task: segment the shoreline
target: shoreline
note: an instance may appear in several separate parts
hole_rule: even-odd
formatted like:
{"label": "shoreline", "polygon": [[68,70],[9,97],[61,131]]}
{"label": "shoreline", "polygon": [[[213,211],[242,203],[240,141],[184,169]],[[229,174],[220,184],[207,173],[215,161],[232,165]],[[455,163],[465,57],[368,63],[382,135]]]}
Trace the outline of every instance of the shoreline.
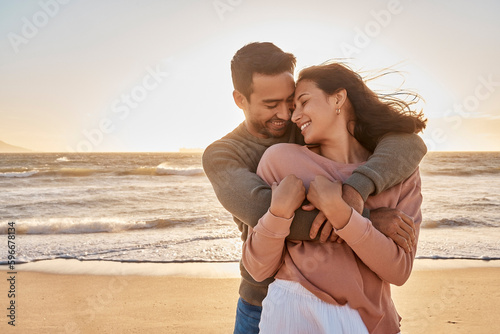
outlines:
{"label": "shoreline", "polygon": [[[70,275],[97,275],[146,276],[163,276],[186,277],[211,278],[240,278],[239,262],[187,262],[179,263],[175,262],[169,263],[145,262],[126,262],[99,260],[86,260],[82,261],[74,259],[53,259],[17,264],[15,270],[19,272],[34,272],[51,274]],[[442,259],[415,259],[414,264],[413,271],[421,271],[478,268],[500,268],[500,260]],[[0,271],[8,272],[9,270],[7,265],[0,265]]]}

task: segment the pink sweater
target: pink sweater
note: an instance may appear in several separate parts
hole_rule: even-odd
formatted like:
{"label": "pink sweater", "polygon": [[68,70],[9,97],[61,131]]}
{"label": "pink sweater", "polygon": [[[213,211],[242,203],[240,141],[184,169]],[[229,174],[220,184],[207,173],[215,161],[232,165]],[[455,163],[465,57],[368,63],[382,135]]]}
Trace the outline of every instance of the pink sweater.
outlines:
{"label": "pink sweater", "polygon": [[[416,244],[411,253],[406,253],[390,239],[374,228],[369,220],[354,211],[348,223],[343,229],[335,231],[345,242],[341,244],[328,242],[323,244],[316,241],[292,241],[286,240],[292,220],[274,216],[269,212],[264,215],[254,229],[250,229],[247,240],[243,246],[243,264],[255,280],[260,281],[272,276],[280,279],[298,282],[323,301],[341,306],[349,303],[350,308],[357,309],[370,333],[398,333],[400,329],[400,318],[391,299],[390,284],[403,285],[410,275],[416,250]],[[345,180],[359,164],[343,164],[332,161],[311,151],[306,147],[293,144],[278,144],[269,148],[262,157],[257,172],[268,184],[278,182],[291,173],[302,179],[306,188],[316,175],[322,175],[330,179]],[[418,168],[407,180],[375,196],[369,196],[365,206],[371,209],[383,207],[397,208],[415,219],[417,241],[421,219],[420,207],[422,200],[420,188],[420,178]]]}

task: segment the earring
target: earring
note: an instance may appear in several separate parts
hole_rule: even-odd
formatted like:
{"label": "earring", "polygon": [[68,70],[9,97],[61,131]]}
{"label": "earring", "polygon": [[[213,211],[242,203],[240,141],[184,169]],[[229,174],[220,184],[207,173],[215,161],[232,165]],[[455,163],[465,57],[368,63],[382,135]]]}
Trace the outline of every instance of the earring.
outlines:
{"label": "earring", "polygon": [[339,108],[336,109],[336,114],[339,115],[340,115],[341,111],[341,109]]}

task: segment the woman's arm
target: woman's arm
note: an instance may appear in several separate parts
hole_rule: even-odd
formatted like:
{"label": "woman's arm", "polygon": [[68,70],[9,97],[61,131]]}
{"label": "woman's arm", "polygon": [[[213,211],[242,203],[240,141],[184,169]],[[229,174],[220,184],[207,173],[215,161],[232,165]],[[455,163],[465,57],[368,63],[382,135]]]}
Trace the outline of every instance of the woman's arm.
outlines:
{"label": "woman's arm", "polygon": [[286,219],[275,216],[268,211],[259,221],[254,229],[250,228],[247,240],[244,242],[242,252],[242,261],[244,266],[255,281],[260,282],[264,281],[266,278],[273,277],[280,267],[281,267],[285,250],[285,239],[290,231],[290,226],[292,219]]}
{"label": "woman's arm", "polygon": [[[396,208],[414,218],[415,226],[415,241],[410,252],[406,254],[403,248],[395,244],[393,240],[385,236],[372,226],[371,222],[343,204],[335,204],[338,210],[327,213],[327,217],[334,227],[336,232],[352,249],[363,262],[382,279],[392,284],[403,285],[409,277],[411,272],[416,251],[420,225],[422,219],[420,207],[422,201],[420,176],[418,169],[409,179],[403,182],[400,196]],[[334,192],[333,187],[322,181],[320,185],[315,179],[316,185],[311,184],[308,196],[321,205],[326,205],[319,202],[318,196],[323,196],[327,191]]]}
{"label": "woman's arm", "polygon": [[294,212],[301,204],[305,198],[305,188],[302,181],[294,175],[288,175],[279,184],[275,183],[272,186],[272,198],[270,207],[268,211],[259,221],[254,229],[249,228],[249,233],[246,241],[243,246],[242,257],[243,264],[252,277],[257,281],[262,281],[269,277],[273,276],[281,266],[285,249],[285,239],[290,232],[290,226],[294,217]]}

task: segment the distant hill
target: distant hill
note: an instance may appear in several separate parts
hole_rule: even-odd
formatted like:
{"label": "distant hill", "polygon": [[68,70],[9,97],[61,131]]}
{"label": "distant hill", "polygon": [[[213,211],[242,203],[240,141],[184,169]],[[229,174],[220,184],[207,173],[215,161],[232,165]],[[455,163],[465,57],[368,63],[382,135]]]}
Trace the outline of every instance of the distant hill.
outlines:
{"label": "distant hill", "polygon": [[32,152],[31,150],[24,148],[8,144],[2,141],[0,141],[0,153],[8,153],[27,152]]}

